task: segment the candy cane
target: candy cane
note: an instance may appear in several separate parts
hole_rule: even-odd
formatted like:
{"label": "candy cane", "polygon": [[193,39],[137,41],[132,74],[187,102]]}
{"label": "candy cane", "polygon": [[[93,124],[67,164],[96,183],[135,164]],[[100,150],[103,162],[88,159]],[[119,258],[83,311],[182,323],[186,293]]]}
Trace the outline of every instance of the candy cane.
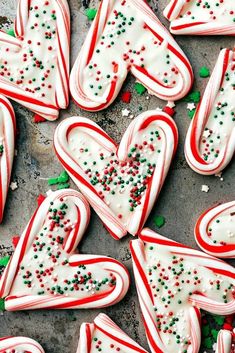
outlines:
{"label": "candy cane", "polygon": [[223,258],[235,258],[235,241],[232,239],[235,235],[235,201],[231,201],[211,208],[205,211],[199,218],[196,223],[194,232],[196,241],[203,251],[215,256]]}
{"label": "candy cane", "polygon": [[12,352],[19,353],[17,352],[28,353],[44,353],[44,351],[42,347],[35,341],[29,338],[25,337],[2,337],[4,338],[0,338],[0,353]]}
{"label": "candy cane", "polygon": [[203,35],[235,35],[234,12],[234,0],[226,0],[220,1],[219,5],[213,0],[207,2],[207,6],[204,6],[204,2],[193,0],[171,0],[164,11],[164,16],[171,22],[170,29],[171,33],[178,34]]}
{"label": "candy cane", "polygon": [[125,333],[105,314],[100,314],[94,319],[94,323],[82,323],[80,330],[80,338],[77,353],[95,353],[96,349],[101,349],[104,351],[109,351],[113,352],[120,351],[127,353],[148,353],[146,351]]}
{"label": "candy cane", "polygon": [[128,232],[134,235],[142,228],[150,212],[161,189],[177,146],[178,138],[177,127],[169,115],[161,111],[148,111],[140,115],[132,121],[125,133],[119,146],[95,123],[86,118],[74,117],[64,120],[56,130],[54,138],[55,151],[59,160],[102,220],[112,236],[116,239],[120,239]]}
{"label": "candy cane", "polygon": [[57,309],[106,307],[114,304],[122,299],[128,290],[129,282],[128,272],[118,261],[104,256],[77,254],[76,249],[88,224],[90,212],[88,204],[81,194],[76,191],[68,189],[68,190],[54,192],[46,198],[35,212],[23,233],[12,257],[2,276],[0,283],[0,297],[5,299],[5,309],[11,311],[48,308]]}
{"label": "candy cane", "polygon": [[13,108],[8,100],[1,95],[0,96],[0,222],[2,221],[3,217],[4,208],[6,200],[8,190],[11,176],[11,171],[13,162],[15,141],[16,127],[15,114]]}
{"label": "candy cane", "polygon": [[233,334],[231,331],[225,330],[220,330],[217,338],[217,342],[216,353],[230,353],[233,351],[231,350],[233,338]]}
{"label": "candy cane", "polygon": [[103,0],[100,5],[98,12],[72,70],[70,78],[70,88],[73,99],[81,108],[91,111],[101,110],[109,106],[116,98],[129,71],[147,88],[150,93],[168,101],[178,100],[187,94],[192,84],[193,75],[190,63],[180,48],[146,3],[142,0],[127,0],[123,1]]}
{"label": "candy cane", "polygon": [[192,169],[201,174],[210,175],[215,174],[223,170],[231,160],[234,154],[235,148],[235,120],[234,97],[234,89],[232,79],[234,75],[235,65],[235,61],[234,51],[223,49],[220,53],[217,63],[208,84],[203,97],[197,109],[188,131],[185,144],[185,154],[187,161]]}
{"label": "candy cane", "polygon": [[53,120],[57,119],[59,113],[59,109],[64,109],[68,106],[69,100],[69,62],[70,40],[70,15],[68,5],[66,0],[50,0],[46,1],[32,0],[26,1],[22,0],[18,0],[17,14],[15,24],[15,29],[16,39],[0,30],[0,93],[10,98],[23,105],[37,114],[49,120]]}
{"label": "candy cane", "polygon": [[131,250],[135,280],[140,304],[143,316],[147,338],[152,352],[182,352],[186,350],[193,353],[197,353],[200,347],[201,334],[200,325],[200,312],[199,308],[219,315],[228,315],[235,312],[234,286],[235,280],[235,269],[222,261],[166,238],[148,229],[143,229],[138,240],[131,241]]}

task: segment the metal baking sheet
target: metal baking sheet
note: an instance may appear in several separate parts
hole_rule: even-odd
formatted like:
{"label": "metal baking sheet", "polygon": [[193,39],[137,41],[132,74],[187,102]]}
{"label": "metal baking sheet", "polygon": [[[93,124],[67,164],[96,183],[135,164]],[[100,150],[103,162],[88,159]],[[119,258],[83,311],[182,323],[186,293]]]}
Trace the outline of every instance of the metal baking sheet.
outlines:
{"label": "metal baking sheet", "polygon": [[[223,174],[223,181],[214,176],[206,177],[198,175],[191,170],[186,163],[183,152],[184,139],[190,120],[187,115],[186,102],[178,102],[176,110],[175,120],[178,126],[180,135],[178,151],[171,168],[162,191],[147,223],[152,229],[156,230],[153,220],[156,215],[165,216],[166,222],[160,233],[197,249],[193,236],[193,230],[195,222],[201,211],[217,202],[224,202],[234,199],[235,195],[234,181],[235,177],[235,162],[231,163]],[[58,122],[48,122],[36,125],[32,121],[32,114],[20,105],[13,103],[16,113],[19,132],[17,139],[17,154],[11,179],[18,182],[18,189],[13,192],[10,189],[5,212],[4,222],[0,225],[0,255],[12,252],[11,239],[12,235],[20,235],[36,206],[37,195],[48,191],[47,178],[57,176],[62,170],[53,150],[53,134]],[[101,310],[76,310],[52,311],[45,311],[5,312],[0,315],[0,336],[17,335],[24,335],[38,340],[48,353],[75,353],[78,341],[80,324],[85,321],[91,322]],[[131,287],[126,297],[119,304],[101,311],[108,314],[123,330],[144,347],[148,349],[134,283],[129,248],[130,235],[119,242],[113,240],[104,228],[96,214],[92,213],[91,222],[80,247],[80,252],[113,256],[124,263],[128,268],[131,274]],[[198,89],[203,92],[208,80],[199,78],[199,68],[205,65],[212,70],[221,48],[226,47],[233,48],[234,42],[233,37],[202,37],[180,36],[175,38],[191,61],[195,74],[194,89]],[[122,135],[131,120],[122,116],[121,112],[126,106],[119,98],[107,110],[97,113],[91,113],[82,111],[72,102],[67,110],[61,112],[59,121],[67,117],[78,115],[88,117],[96,122],[110,134],[116,141],[120,141]],[[73,63],[90,25],[85,15],[85,6],[97,7],[98,1],[68,0],[70,6],[72,22],[72,63]],[[138,115],[140,105],[144,111],[164,106],[164,102],[146,93],[142,96],[135,95],[133,87],[135,81],[133,77],[129,76],[123,88],[133,91],[133,97],[128,107],[134,115]],[[16,0],[0,0],[0,26],[10,26],[15,16]],[[168,0],[149,1],[151,6],[167,28],[169,24],[163,17],[162,12]],[[201,192],[201,184],[207,184],[211,190],[207,193]]]}

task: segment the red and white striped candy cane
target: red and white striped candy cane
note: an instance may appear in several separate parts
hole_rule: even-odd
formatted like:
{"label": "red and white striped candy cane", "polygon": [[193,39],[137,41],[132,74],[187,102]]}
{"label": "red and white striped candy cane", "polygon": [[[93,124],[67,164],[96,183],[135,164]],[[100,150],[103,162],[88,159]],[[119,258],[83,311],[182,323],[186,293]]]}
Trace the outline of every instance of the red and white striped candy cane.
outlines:
{"label": "red and white striped candy cane", "polygon": [[233,157],[235,149],[235,120],[234,97],[234,89],[232,79],[235,68],[235,52],[228,49],[223,49],[220,53],[218,60],[212,75],[209,81],[203,97],[196,111],[193,119],[191,123],[186,137],[185,148],[185,156],[190,167],[198,173],[206,175],[212,175],[220,172],[226,167]]}
{"label": "red and white striped candy cane", "polygon": [[0,62],[2,69],[0,69],[0,93],[12,99],[48,120],[53,120],[57,119],[59,113],[59,109],[64,109],[68,106],[69,100],[69,63],[70,41],[70,14],[67,0],[51,0],[47,1],[35,0],[18,0],[17,16],[15,22],[15,38],[0,30]]}
{"label": "red and white striped candy cane", "polygon": [[16,352],[29,353],[44,353],[44,351],[40,344],[35,341],[32,339],[26,337],[22,337],[20,336],[18,337],[6,337],[0,338],[0,353],[13,352],[18,353]]}
{"label": "red and white striped candy cane", "polygon": [[143,316],[147,338],[152,352],[182,352],[186,350],[193,353],[197,353],[200,347],[201,334],[200,325],[200,309],[219,315],[228,315],[235,312],[234,286],[235,282],[235,269],[222,261],[166,238],[148,229],[143,229],[138,240],[131,241],[131,249],[134,273],[139,300]]}
{"label": "red and white striped candy cane", "polygon": [[158,110],[143,113],[134,119],[125,132],[119,146],[95,123],[86,118],[74,117],[65,120],[57,127],[54,138],[55,151],[59,160],[97,213],[112,236],[116,239],[120,239],[128,232],[135,236],[143,226],[150,212],[161,189],[168,171],[178,143],[178,134],[176,125],[169,115]]}
{"label": "red and white striped candy cane", "polygon": [[164,16],[171,22],[170,29],[171,33],[175,34],[205,35],[235,35],[234,12],[234,0],[225,0],[220,2],[219,6],[212,0],[207,2],[207,6],[195,0],[171,0],[164,11]]}
{"label": "red and white striped candy cane", "polygon": [[80,330],[80,338],[77,353],[95,353],[97,350],[97,345],[104,351],[109,351],[113,352],[120,351],[127,353],[148,353],[116,325],[106,314],[100,314],[94,319],[94,323],[82,323]]}
{"label": "red and white striped candy cane", "polygon": [[231,331],[225,330],[220,330],[217,338],[217,342],[216,353],[232,353],[232,348],[233,334]]}
{"label": "red and white striped candy cane", "polygon": [[214,256],[222,258],[235,258],[235,239],[234,241],[235,233],[235,201],[230,202],[215,206],[203,212],[197,221],[194,231],[196,241],[202,250]]}
{"label": "red and white striped candy cane", "polygon": [[0,94],[0,222],[2,221],[3,217],[4,208],[10,181],[13,161],[14,155],[15,142],[16,128],[15,114],[12,106],[8,100]]}
{"label": "red and white striped candy cane", "polygon": [[70,89],[73,99],[81,108],[91,111],[101,110],[109,106],[116,98],[129,71],[135,76],[138,82],[142,83],[150,93],[155,95],[166,101],[173,101],[184,97],[191,88],[193,77],[192,69],[188,60],[180,48],[166,29],[160,22],[148,5],[146,1],[140,0],[127,0],[123,1],[103,0],[100,6],[72,70],[70,78]]}
{"label": "red and white striped candy cane", "polygon": [[76,191],[70,189],[51,193],[41,204],[35,212],[21,236],[15,251],[3,274],[0,283],[0,297],[5,299],[5,310],[12,311],[47,308],[56,309],[85,308],[96,308],[112,305],[121,300],[127,292],[129,285],[128,273],[125,267],[116,260],[103,256],[78,254],[76,250],[89,221],[90,212],[88,204],[82,195]]}

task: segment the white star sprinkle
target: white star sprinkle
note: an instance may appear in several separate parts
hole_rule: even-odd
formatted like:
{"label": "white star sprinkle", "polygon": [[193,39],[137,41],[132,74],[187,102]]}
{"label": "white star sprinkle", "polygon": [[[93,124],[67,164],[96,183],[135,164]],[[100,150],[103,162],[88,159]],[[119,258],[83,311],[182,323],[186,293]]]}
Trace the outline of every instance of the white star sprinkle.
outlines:
{"label": "white star sprinkle", "polygon": [[201,187],[201,191],[204,192],[208,193],[210,188],[209,187],[208,185],[202,185]]}
{"label": "white star sprinkle", "polygon": [[203,137],[207,138],[211,135],[210,130],[204,130],[203,135]]}
{"label": "white star sprinkle", "polygon": [[195,109],[196,107],[194,103],[188,103],[187,105],[187,109],[191,111]]}
{"label": "white star sprinkle", "polygon": [[17,182],[11,182],[9,187],[11,187],[9,188],[13,191],[17,189],[18,187],[18,186]]}
{"label": "white star sprinkle", "polygon": [[122,116],[124,117],[128,117],[130,113],[130,110],[126,109],[122,110]]}

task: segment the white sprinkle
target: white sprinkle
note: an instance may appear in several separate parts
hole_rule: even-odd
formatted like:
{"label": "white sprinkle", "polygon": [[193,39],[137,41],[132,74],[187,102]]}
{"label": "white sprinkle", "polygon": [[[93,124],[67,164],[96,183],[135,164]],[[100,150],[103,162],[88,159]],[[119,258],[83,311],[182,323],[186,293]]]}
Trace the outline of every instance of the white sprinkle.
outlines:
{"label": "white sprinkle", "polygon": [[124,117],[128,117],[130,114],[130,110],[126,109],[122,110],[122,116]]}
{"label": "white sprinkle", "polygon": [[210,188],[209,187],[208,185],[202,185],[201,187],[201,191],[204,192],[208,193]]}
{"label": "white sprinkle", "polygon": [[10,187],[11,190],[14,191],[18,188],[18,185],[16,181],[15,182],[11,182]]}

